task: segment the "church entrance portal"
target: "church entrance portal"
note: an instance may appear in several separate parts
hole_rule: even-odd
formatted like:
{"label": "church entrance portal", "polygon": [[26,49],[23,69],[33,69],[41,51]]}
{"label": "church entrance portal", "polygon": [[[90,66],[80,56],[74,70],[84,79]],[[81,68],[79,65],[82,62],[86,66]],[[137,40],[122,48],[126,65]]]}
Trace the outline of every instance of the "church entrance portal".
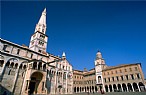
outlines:
{"label": "church entrance portal", "polygon": [[31,79],[29,85],[29,89],[28,87],[29,91],[29,94],[40,94],[41,93],[39,89],[37,88],[42,88],[41,85],[42,87],[41,81],[43,77],[43,74],[39,72],[35,72],[31,75]]}

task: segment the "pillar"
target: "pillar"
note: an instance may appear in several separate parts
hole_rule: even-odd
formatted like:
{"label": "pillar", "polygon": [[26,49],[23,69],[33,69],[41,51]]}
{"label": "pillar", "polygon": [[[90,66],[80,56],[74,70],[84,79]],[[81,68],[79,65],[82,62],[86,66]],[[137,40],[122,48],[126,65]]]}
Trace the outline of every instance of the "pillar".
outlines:
{"label": "pillar", "polygon": [[132,88],[133,92],[134,92],[133,84],[132,86],[131,84]]}
{"label": "pillar", "polygon": [[139,92],[141,92],[138,84],[137,84]]}

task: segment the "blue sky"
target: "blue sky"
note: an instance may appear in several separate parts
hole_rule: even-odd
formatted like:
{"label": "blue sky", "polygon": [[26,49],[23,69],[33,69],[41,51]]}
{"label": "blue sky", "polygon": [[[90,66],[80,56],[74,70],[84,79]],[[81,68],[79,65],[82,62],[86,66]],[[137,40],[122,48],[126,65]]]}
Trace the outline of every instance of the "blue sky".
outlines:
{"label": "blue sky", "polygon": [[43,2],[36,1],[36,2],[31,1],[29,2],[18,2],[2,1],[1,4],[1,37],[2,38],[18,44],[20,45],[24,44],[28,46],[29,45],[30,37],[34,32],[35,27],[40,17],[42,12],[45,7],[47,8],[47,31],[46,33],[49,37],[48,45],[47,47],[47,51],[52,54],[61,56],[63,51],[65,51],[67,56],[68,61],[72,64],[74,69],[78,69],[82,70],[85,66],[88,70],[94,68],[94,61],[97,51],[100,50],[108,66],[113,66],[121,64],[134,63],[141,62],[144,74],[146,77],[146,69],[143,68],[146,67],[146,2],[120,2],[112,1],[108,2],[94,1],[90,2],[84,1],[77,2],[54,1],[56,2],[51,1]]}

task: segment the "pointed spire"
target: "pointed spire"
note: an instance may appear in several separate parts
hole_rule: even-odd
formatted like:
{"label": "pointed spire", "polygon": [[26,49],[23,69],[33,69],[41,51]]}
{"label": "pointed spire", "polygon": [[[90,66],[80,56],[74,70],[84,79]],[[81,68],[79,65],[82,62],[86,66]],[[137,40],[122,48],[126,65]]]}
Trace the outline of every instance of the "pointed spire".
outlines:
{"label": "pointed spire", "polygon": [[43,25],[47,26],[46,25],[46,9],[45,7],[44,11],[43,11],[39,21],[38,24]]}

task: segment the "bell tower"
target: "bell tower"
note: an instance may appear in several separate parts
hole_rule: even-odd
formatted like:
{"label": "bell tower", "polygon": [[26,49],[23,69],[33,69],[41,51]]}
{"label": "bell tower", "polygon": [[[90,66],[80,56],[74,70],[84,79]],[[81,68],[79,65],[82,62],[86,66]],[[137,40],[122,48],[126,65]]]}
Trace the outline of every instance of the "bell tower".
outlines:
{"label": "bell tower", "polygon": [[100,51],[98,51],[96,55],[95,61],[95,65],[96,77],[96,85],[99,86],[100,90],[104,89],[103,85],[104,87],[103,82],[102,70],[106,67],[104,59],[103,60],[102,55]]}
{"label": "bell tower", "polygon": [[45,7],[44,11],[43,11],[38,23],[37,25],[36,23],[35,31],[33,35],[32,34],[29,46],[30,49],[37,52],[44,53],[46,52],[47,46],[48,36],[44,33],[46,33],[46,9]]}

